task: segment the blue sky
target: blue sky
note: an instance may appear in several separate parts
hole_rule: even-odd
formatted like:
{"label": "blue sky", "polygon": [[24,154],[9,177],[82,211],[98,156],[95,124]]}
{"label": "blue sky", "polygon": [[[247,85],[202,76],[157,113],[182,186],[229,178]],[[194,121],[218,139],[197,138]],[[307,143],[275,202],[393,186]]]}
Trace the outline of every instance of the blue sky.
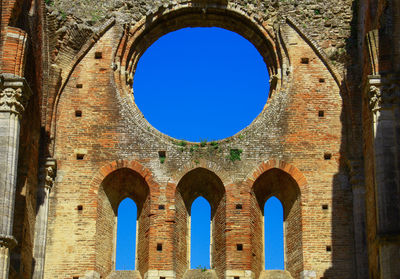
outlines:
{"label": "blue sky", "polygon": [[165,35],[148,48],[139,61],[135,75],[133,85],[135,101],[147,120],[158,130],[175,138],[194,141],[222,139],[233,135],[249,125],[262,110],[268,98],[269,84],[269,77],[267,68],[260,54],[251,43],[236,33],[218,28],[185,28]]}
{"label": "blue sky", "polygon": [[[236,33],[219,28],[185,28],[168,34],[162,37],[149,47],[139,61],[134,78],[134,95],[136,104],[153,127],[172,137],[189,141],[216,140],[232,136],[250,124],[262,110],[268,98],[269,78],[267,68],[261,56],[252,44]],[[200,197],[193,202],[191,213],[192,226],[191,245],[191,268],[210,267],[209,249],[210,237],[210,207],[207,201]],[[118,228],[116,270],[134,269],[134,244],[136,225],[136,206],[132,200],[127,199],[122,202],[118,211]],[[267,200],[265,209],[266,259],[266,269],[283,269],[283,257],[282,224],[283,216],[281,203],[275,198]]]}

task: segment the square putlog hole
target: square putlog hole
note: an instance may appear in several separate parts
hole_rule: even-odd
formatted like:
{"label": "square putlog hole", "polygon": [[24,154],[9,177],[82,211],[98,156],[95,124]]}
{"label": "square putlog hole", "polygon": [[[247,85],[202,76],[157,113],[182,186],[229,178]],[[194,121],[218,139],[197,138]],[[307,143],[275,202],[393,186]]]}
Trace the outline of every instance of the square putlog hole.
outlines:
{"label": "square putlog hole", "polygon": [[303,57],[302,59],[301,57],[301,64],[309,64],[309,58],[307,58]]}
{"label": "square putlog hole", "polygon": [[98,51],[99,52],[95,52],[95,59],[101,59],[102,57],[102,52]]}
{"label": "square putlog hole", "polygon": [[159,156],[160,158],[164,157],[165,159],[166,155],[166,151],[158,151]]}
{"label": "square putlog hole", "polygon": [[76,88],[83,88],[83,84],[76,84]]}
{"label": "square putlog hole", "polygon": [[323,78],[319,78],[319,82],[321,83],[324,83],[325,81],[325,79]]}
{"label": "square putlog hole", "polygon": [[319,112],[318,110],[318,115],[320,118],[324,117],[324,112],[325,111],[321,110]]}
{"label": "square putlog hole", "polygon": [[159,205],[158,208],[160,210],[164,210],[165,209],[165,205]]}
{"label": "square putlog hole", "polygon": [[330,153],[324,153],[324,160],[331,160],[332,154]]}
{"label": "square putlog hole", "polygon": [[234,276],[234,279],[240,279],[240,277],[238,276]]}
{"label": "square putlog hole", "polygon": [[322,207],[323,210],[327,210],[329,208],[328,205],[329,204],[323,204]]}
{"label": "square putlog hole", "polygon": [[327,252],[331,252],[332,250],[332,248],[329,244],[327,247],[326,245],[326,250]]}
{"label": "square putlog hole", "polygon": [[78,117],[82,117],[82,111],[80,110],[76,110],[75,112],[75,116]]}
{"label": "square putlog hole", "polygon": [[243,209],[242,204],[236,204],[236,209],[242,209],[242,207]]}
{"label": "square putlog hole", "polygon": [[166,158],[166,151],[158,151],[159,159],[161,164],[163,164],[165,162]]}
{"label": "square putlog hole", "polygon": [[83,160],[85,155],[83,154],[76,154],[76,159],[79,160]]}
{"label": "square putlog hole", "polygon": [[166,277],[162,276],[160,276],[160,279],[166,279]]}
{"label": "square putlog hole", "polygon": [[78,211],[82,211],[83,210],[83,206],[82,205],[78,205],[77,208]]}
{"label": "square putlog hole", "polygon": [[159,243],[157,245],[157,249],[156,247],[157,251],[162,251],[162,245],[163,244]]}
{"label": "square putlog hole", "polygon": [[237,247],[237,251],[242,251],[243,249],[243,244],[237,244],[236,247]]}

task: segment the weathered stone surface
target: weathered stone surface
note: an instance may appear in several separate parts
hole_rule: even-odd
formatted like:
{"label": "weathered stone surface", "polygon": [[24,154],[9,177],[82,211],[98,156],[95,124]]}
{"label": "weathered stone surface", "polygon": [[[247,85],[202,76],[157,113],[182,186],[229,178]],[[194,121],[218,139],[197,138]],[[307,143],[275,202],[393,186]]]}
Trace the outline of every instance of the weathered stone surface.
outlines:
{"label": "weathered stone surface", "polygon": [[184,6],[188,3],[191,5],[203,6],[212,5],[225,5],[242,13],[265,22],[275,23],[279,21],[282,15],[289,16],[301,24],[298,26],[310,35],[310,38],[319,42],[321,46],[327,53],[331,60],[335,61],[342,66],[346,63],[346,54],[345,39],[350,36],[350,25],[353,19],[351,0],[332,1],[302,0],[289,0],[285,1],[271,0],[256,1],[248,0],[234,0],[229,1],[223,0],[205,1],[203,0],[193,1],[193,4],[185,0],[173,1],[166,0],[146,1],[124,1],[120,0],[104,1],[77,0],[72,2],[63,0],[51,0],[47,6],[49,13],[65,24],[63,28],[71,28],[71,23],[87,28],[91,26],[97,26],[101,24],[110,17],[116,17],[118,21],[129,24],[133,24],[139,21],[144,17],[151,17],[158,12],[165,10],[175,5],[180,5]]}
{"label": "weathered stone surface", "polygon": [[0,136],[0,212],[0,277],[6,279],[9,277],[10,256],[10,251],[17,243],[13,234],[14,213],[15,203],[15,196],[17,181],[17,171],[20,133],[20,119],[25,108],[24,107],[31,94],[30,90],[23,78],[16,76],[4,74],[0,76],[0,125],[1,129]]}
{"label": "weathered stone surface", "polygon": [[261,272],[259,279],[291,279],[293,278],[290,274],[289,272],[281,270],[269,270]]}
{"label": "weathered stone surface", "polygon": [[106,278],[109,279],[140,279],[142,278],[139,272],[134,270],[135,271],[114,271]]}
{"label": "weathered stone surface", "polygon": [[209,270],[195,269],[191,269],[186,271],[183,277],[183,279],[216,279],[218,278],[216,273],[215,270]]}

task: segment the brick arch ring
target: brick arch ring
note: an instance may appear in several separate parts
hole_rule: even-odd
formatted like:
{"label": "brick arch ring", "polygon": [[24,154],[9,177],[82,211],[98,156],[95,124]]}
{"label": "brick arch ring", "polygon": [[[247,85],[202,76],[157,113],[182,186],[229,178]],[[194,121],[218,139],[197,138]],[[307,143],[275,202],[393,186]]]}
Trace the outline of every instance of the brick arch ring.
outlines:
{"label": "brick arch ring", "polygon": [[97,197],[99,187],[106,177],[113,172],[117,170],[126,168],[131,170],[137,173],[144,179],[147,184],[149,188],[150,194],[152,189],[152,188],[160,186],[155,180],[151,171],[138,162],[134,160],[125,160],[121,159],[121,160],[112,161],[102,166],[97,173],[93,178],[90,185],[90,191],[89,195],[93,195]]}
{"label": "brick arch ring", "polygon": [[187,27],[209,27],[213,26],[223,28],[238,33],[254,45],[264,59],[270,62],[267,65],[271,75],[278,74],[282,62],[279,57],[278,52],[279,50],[273,32],[257,15],[249,16],[247,12],[241,9],[240,6],[234,7],[219,3],[205,3],[202,5],[191,5],[189,0],[189,2],[173,4],[167,8],[161,7],[149,16],[144,17],[135,24],[126,26],[115,54],[115,64],[119,67],[119,71],[124,77],[120,78],[126,80],[128,84],[132,81],[131,76],[142,53],[153,43],[159,38],[168,33],[174,31]]}
{"label": "brick arch ring", "polygon": [[233,183],[232,179],[219,165],[214,162],[208,160],[202,159],[200,159],[197,163],[193,162],[189,162],[184,165],[179,169],[177,173],[172,179],[174,179],[170,182],[175,185],[178,185],[179,181],[189,172],[198,168],[203,168],[214,173],[222,182],[224,186],[225,187]]}
{"label": "brick arch ring", "polygon": [[116,49],[113,55],[113,66],[115,70],[111,76],[117,97],[121,103],[121,108],[129,121],[142,128],[145,133],[150,133],[168,141],[175,140],[154,128],[145,118],[133,98],[133,84],[136,68],[142,55],[156,40],[169,33],[187,27],[217,27],[232,31],[244,37],[256,48],[265,61],[270,75],[274,77],[270,87],[269,97],[278,92],[286,84],[287,76],[283,74],[282,67],[290,64],[280,40],[276,40],[276,34],[269,22],[251,16],[238,6],[233,7],[220,0],[204,1],[195,5],[190,1],[163,6],[131,25],[125,25]]}
{"label": "brick arch ring", "polygon": [[269,170],[274,169],[279,169],[285,172],[291,176],[295,180],[298,185],[301,193],[307,187],[308,183],[303,173],[298,169],[294,166],[284,161],[273,159],[263,162],[250,172],[250,173],[246,178],[244,183],[249,186],[249,190],[253,186],[254,182],[264,173]]}

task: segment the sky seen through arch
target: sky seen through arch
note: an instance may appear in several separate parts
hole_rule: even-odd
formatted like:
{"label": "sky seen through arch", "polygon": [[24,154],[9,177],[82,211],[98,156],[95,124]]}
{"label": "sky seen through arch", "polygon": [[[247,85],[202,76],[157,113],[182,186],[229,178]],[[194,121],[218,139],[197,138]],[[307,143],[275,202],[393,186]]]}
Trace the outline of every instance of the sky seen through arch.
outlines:
{"label": "sky seen through arch", "polygon": [[267,101],[269,90],[269,74],[262,57],[255,47],[247,40],[236,33],[220,28],[185,28],[165,35],[148,48],[139,61],[135,72],[133,85],[135,102],[151,125],[163,133],[175,138],[198,142],[202,140],[218,140],[234,135],[250,124],[262,111]]}

